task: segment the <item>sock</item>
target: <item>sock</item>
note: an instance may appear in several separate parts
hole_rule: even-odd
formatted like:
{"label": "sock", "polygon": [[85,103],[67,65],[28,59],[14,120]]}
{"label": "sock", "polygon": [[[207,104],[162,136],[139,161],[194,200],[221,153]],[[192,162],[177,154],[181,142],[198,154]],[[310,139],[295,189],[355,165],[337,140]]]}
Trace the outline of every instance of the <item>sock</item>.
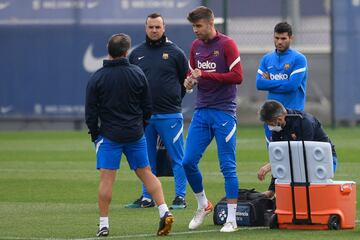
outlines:
{"label": "sock", "polygon": [[151,198],[143,197],[142,196],[142,201],[146,200],[147,202],[151,202],[153,200]]}
{"label": "sock", "polygon": [[226,222],[231,222],[236,223],[236,216],[237,204],[227,204],[228,215],[227,218]]}
{"label": "sock", "polygon": [[99,225],[99,229],[103,229],[101,228],[105,227],[109,228],[109,221],[108,217],[100,217]]}
{"label": "sock", "polygon": [[159,206],[158,207],[160,218],[162,218],[165,214],[165,213],[169,211],[167,204],[163,203],[165,204],[162,204]]}
{"label": "sock", "polygon": [[208,205],[208,198],[207,200],[206,195],[204,189],[202,192],[196,193],[195,194],[196,200],[197,198],[198,205],[198,209],[202,209],[207,207]]}

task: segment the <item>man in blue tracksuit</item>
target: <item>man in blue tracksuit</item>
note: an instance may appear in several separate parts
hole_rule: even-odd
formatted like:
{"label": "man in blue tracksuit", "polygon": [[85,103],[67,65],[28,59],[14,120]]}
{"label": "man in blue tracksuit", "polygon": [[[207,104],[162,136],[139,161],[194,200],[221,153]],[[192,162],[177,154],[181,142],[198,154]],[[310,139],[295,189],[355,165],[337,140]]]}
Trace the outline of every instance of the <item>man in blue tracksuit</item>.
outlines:
{"label": "man in blue tracksuit", "polygon": [[[257,71],[256,84],[257,89],[263,91],[268,91],[267,99],[272,100],[276,100],[283,104],[287,108],[297,110],[304,110],[306,96],[307,66],[307,59],[303,54],[289,47],[293,39],[293,38],[291,25],[286,22],[279,22],[274,29],[274,43],[276,49],[264,55]],[[265,133],[267,144],[271,139],[271,132],[269,129],[267,124],[264,124]],[[263,192],[271,198],[274,192],[270,191]],[[263,171],[261,167],[259,171]]]}
{"label": "man in blue tracksuit", "polygon": [[[141,44],[132,51],[129,57],[129,61],[134,64],[139,66],[144,72],[149,82],[153,105],[153,113],[145,130],[145,135],[147,140],[148,154],[151,167],[154,174],[156,174],[157,138],[160,137],[172,160],[172,168],[174,176],[175,188],[175,198],[170,208],[177,209],[181,209],[186,207],[185,197],[186,191],[186,178],[182,164],[184,153],[183,126],[183,119],[181,105],[182,99],[185,94],[185,88],[182,86],[188,70],[188,63],[185,55],[182,50],[173,43],[169,41],[165,35],[165,30],[164,19],[160,14],[154,13],[147,17],[145,26],[146,32],[146,41]],[[133,203],[125,206],[130,208],[149,207],[153,207],[154,203],[146,188],[143,185],[142,196]]]}
{"label": "man in blue tracksuit", "polygon": [[116,173],[120,166],[121,157],[124,152],[130,167],[146,186],[153,197],[158,206],[160,217],[160,222],[157,235],[167,235],[171,229],[174,218],[170,212],[165,202],[161,185],[159,181],[151,171],[147,154],[146,140],[144,136],[144,123],[151,117],[151,98],[148,83],[144,74],[139,67],[130,64],[126,57],[132,41],[128,35],[121,33],[112,36],[108,42],[108,60],[104,60],[103,67],[93,74],[87,85],[86,92],[85,115],[86,121],[92,141],[95,145],[97,163],[96,166],[100,173],[100,180],[98,194],[98,202],[100,215],[98,231],[96,235],[99,237],[109,236],[109,220],[108,216],[109,208],[112,196],[112,187],[116,177]]}

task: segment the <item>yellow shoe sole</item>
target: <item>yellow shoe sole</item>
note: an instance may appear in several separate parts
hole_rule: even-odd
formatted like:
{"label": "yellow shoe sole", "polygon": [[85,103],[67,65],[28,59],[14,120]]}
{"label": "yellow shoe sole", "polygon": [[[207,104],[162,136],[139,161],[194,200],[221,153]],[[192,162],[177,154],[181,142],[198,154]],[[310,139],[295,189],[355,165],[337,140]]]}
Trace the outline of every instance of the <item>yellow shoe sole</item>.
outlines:
{"label": "yellow shoe sole", "polygon": [[165,219],[165,226],[157,232],[157,235],[160,236],[164,236],[168,235],[171,229],[172,225],[174,221],[174,217],[172,216],[170,216]]}

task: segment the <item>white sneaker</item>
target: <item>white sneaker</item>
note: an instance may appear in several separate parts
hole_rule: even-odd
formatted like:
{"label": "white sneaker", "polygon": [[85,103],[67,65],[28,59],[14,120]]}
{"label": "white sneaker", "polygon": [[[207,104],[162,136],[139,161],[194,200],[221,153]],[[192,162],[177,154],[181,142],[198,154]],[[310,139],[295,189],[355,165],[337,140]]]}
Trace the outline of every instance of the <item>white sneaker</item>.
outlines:
{"label": "white sneaker", "polygon": [[205,218],[208,214],[212,212],[213,208],[213,207],[210,201],[208,201],[208,205],[207,207],[202,209],[198,209],[195,213],[195,215],[189,224],[189,226],[188,226],[190,230],[193,230],[199,227],[203,222]]}
{"label": "white sneaker", "polygon": [[238,230],[239,230],[236,223],[232,222],[226,222],[221,229],[220,232],[234,232]]}

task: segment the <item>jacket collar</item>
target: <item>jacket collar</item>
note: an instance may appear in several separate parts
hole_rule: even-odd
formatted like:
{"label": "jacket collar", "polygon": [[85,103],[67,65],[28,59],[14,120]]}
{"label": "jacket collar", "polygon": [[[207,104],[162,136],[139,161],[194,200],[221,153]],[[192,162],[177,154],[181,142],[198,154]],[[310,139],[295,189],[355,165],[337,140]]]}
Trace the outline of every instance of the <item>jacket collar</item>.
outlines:
{"label": "jacket collar", "polygon": [[110,67],[118,65],[130,65],[129,60],[127,58],[123,57],[120,58],[119,58],[112,60],[103,60],[103,66],[106,67]]}
{"label": "jacket collar", "polygon": [[274,50],[277,55],[279,56],[283,56],[288,54],[292,51],[290,47],[286,50],[287,51],[281,52],[277,51],[276,49]]}
{"label": "jacket collar", "polygon": [[151,47],[159,47],[164,45],[168,40],[166,36],[165,37],[165,33],[159,40],[154,41],[152,40],[146,35],[146,44]]}

